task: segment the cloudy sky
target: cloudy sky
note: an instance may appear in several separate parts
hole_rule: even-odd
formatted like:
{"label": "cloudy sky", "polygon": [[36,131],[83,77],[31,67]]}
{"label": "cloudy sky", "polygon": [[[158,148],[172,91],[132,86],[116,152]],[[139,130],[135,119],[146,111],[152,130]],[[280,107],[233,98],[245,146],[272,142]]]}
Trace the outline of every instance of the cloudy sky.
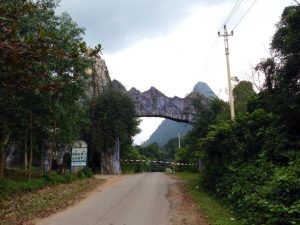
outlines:
{"label": "cloudy sky", "polygon": [[[67,11],[78,25],[86,28],[85,41],[92,47],[99,43],[104,47],[103,56],[110,71],[111,78],[119,80],[128,89],[135,87],[143,92],[154,86],[167,95],[183,97],[190,92],[195,84],[199,81],[206,82],[219,97],[225,100],[227,99],[227,75],[226,71],[223,39],[217,36],[218,31],[223,32],[222,26],[236,3],[241,3],[226,25],[230,33],[233,28],[234,34],[229,40],[230,52],[230,60],[232,75],[243,79],[247,78],[247,74],[251,74],[251,68],[257,64],[259,60],[269,55],[269,44],[272,36],[276,29],[275,25],[279,20],[284,7],[296,3],[292,0],[161,0],[62,0],[57,13]],[[135,143],[139,144],[147,139],[160,123],[162,119],[144,118],[140,127],[142,131],[135,139]]]}

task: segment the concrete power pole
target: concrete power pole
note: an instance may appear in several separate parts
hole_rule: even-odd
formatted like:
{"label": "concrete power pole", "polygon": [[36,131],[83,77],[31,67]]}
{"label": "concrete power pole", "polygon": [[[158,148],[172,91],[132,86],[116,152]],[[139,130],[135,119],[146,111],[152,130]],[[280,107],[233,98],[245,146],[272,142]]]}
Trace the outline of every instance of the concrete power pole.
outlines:
{"label": "concrete power pole", "polygon": [[229,36],[233,36],[233,30],[229,35],[227,31],[226,25],[224,25],[224,34],[220,34],[220,32],[218,32],[218,35],[224,37],[225,48],[225,52],[227,65],[228,85],[229,91],[229,100],[230,106],[231,118],[234,122],[235,119],[234,104],[234,103],[232,87],[231,78],[230,68],[229,57],[229,49],[228,38]]}

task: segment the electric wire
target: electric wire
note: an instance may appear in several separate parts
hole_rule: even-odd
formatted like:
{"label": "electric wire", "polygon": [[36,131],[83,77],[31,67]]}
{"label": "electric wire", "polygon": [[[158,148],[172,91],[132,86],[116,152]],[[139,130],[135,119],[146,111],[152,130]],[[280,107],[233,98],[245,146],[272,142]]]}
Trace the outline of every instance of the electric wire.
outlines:
{"label": "electric wire", "polygon": [[235,5],[231,11],[223,24],[224,25],[228,23],[228,22],[235,13],[236,11],[240,6],[243,1],[244,0],[238,0]]}
{"label": "electric wire", "polygon": [[236,28],[245,17],[253,7],[257,1],[258,0],[254,0],[250,6],[244,14],[239,20],[236,24],[232,29],[232,30],[236,29]]}
{"label": "electric wire", "polygon": [[207,56],[204,64],[201,71],[202,74],[207,74],[208,70],[210,70],[209,66],[211,65],[211,62],[214,57],[215,53],[216,53],[216,49],[219,42],[219,39],[217,35],[216,34],[214,41],[209,50],[209,54]]}
{"label": "electric wire", "polygon": [[236,12],[238,8],[239,8],[241,4],[244,0],[237,0],[237,1],[228,15],[225,20],[222,24],[222,25],[218,31],[222,30],[223,26],[227,24],[227,23]]}
{"label": "electric wire", "polygon": [[[215,56],[216,48],[220,39],[218,37],[218,35],[217,35],[210,49],[211,49],[205,62],[204,66],[202,70],[202,73],[207,74],[205,73],[211,72],[212,68],[210,67],[214,66],[210,64],[216,64],[218,60],[219,59],[215,59]],[[223,24],[219,30],[219,31],[229,22],[239,9],[244,0],[237,0],[230,12],[226,18]],[[238,21],[234,26],[233,30],[236,28],[249,12],[253,7],[257,0],[254,0],[250,6],[247,10]]]}

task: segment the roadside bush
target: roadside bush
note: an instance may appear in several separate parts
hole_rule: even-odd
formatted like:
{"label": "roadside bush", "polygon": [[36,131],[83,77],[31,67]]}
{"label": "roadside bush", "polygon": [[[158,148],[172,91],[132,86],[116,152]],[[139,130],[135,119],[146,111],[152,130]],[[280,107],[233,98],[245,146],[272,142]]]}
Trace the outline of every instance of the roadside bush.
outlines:
{"label": "roadside bush", "polygon": [[77,174],[68,172],[68,174],[67,172],[64,176],[66,182],[69,183],[74,182],[72,181],[78,180],[78,178]]}
{"label": "roadside bush", "polygon": [[46,180],[48,184],[66,183],[66,180],[64,175],[61,175],[54,172],[50,172],[44,175],[44,179]]}
{"label": "roadside bush", "polygon": [[17,170],[11,171],[9,172],[16,176],[16,180],[12,180],[15,178],[13,175],[10,179],[7,178],[0,181],[0,199],[7,198],[7,197],[22,194],[28,192],[32,192],[47,186],[55,185],[61,183],[70,183],[79,179],[84,179],[92,177],[93,173],[90,168],[86,168],[76,173],[70,173],[70,172],[63,174],[59,174],[55,172],[51,172],[46,174],[39,178],[35,178],[30,180],[28,180],[26,172]]}
{"label": "roadside bush", "polygon": [[134,165],[129,163],[130,162],[121,162],[121,165],[122,173],[127,174],[135,173],[135,169]]}
{"label": "roadside bush", "polygon": [[30,192],[35,191],[47,185],[47,182],[43,179],[39,179],[23,181],[16,181],[8,179],[5,179],[0,182],[0,199],[2,199],[12,195],[16,195],[20,194],[24,192]]}
{"label": "roadside bush", "polygon": [[87,178],[87,177],[83,170],[81,170],[77,172],[77,176],[79,179],[83,179]]}
{"label": "roadside bush", "polygon": [[89,178],[93,177],[93,175],[94,175],[92,170],[90,169],[92,168],[87,167],[82,170],[86,177]]}
{"label": "roadside bush", "polygon": [[260,110],[246,116],[237,122],[232,126],[221,124],[217,126],[213,126],[205,138],[200,139],[201,147],[205,149],[204,156],[206,167],[204,171],[202,183],[204,187],[230,206],[245,224],[285,225],[300,224],[300,159],[298,151],[291,151],[292,141],[286,141],[287,137],[282,134],[279,129],[275,129],[276,118]]}

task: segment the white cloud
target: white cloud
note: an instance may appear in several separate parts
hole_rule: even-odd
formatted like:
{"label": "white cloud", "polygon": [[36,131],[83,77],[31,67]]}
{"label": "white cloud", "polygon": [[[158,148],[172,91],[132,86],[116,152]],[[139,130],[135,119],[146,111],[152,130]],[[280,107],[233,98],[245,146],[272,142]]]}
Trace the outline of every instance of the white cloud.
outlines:
{"label": "white cloud", "polygon": [[[140,1],[130,0],[127,6],[123,4],[125,8],[120,7],[111,1],[88,1],[82,5],[81,0],[62,0],[63,10],[70,10],[70,13],[78,23],[84,25],[87,29],[87,38],[90,43],[102,43],[106,49],[104,56],[112,78],[118,80],[125,85],[127,89],[134,87],[142,91],[148,90],[152,85],[170,97],[176,95],[182,97],[189,93],[198,81],[204,81],[212,88],[214,92],[222,98],[227,99],[226,91],[227,87],[227,75],[226,71],[223,39],[217,37],[217,33],[228,14],[236,1],[214,1],[209,6],[193,0],[178,2],[174,0]],[[267,57],[270,40],[275,30],[275,25],[279,20],[284,7],[293,3],[289,0],[276,1],[272,0],[261,0],[256,3],[253,8],[234,31],[234,36],[229,39],[232,76],[243,78],[245,73],[251,73],[251,67],[257,64],[261,58]],[[139,144],[154,131],[161,120],[143,119],[141,126],[143,131],[134,141]],[[254,1],[243,1],[242,6],[228,24],[229,29],[235,25],[240,17]],[[154,3],[149,9],[142,4]],[[104,37],[104,44],[100,39]]]}
{"label": "white cloud", "polygon": [[[178,25],[176,30],[166,35],[155,38],[142,40],[134,46],[119,52],[105,55],[106,61],[111,72],[112,77],[119,80],[128,88],[135,87],[143,92],[151,87],[149,86],[154,86],[167,95],[172,96],[176,95],[182,97],[189,93],[194,85],[199,81],[203,81],[207,83],[217,95],[226,100],[227,80],[223,39],[216,36],[217,32],[232,6],[231,4],[222,4],[215,6],[195,7],[192,14]],[[267,57],[269,45],[272,36],[275,31],[275,25],[279,20],[282,10],[290,1],[283,1],[280,3],[269,0],[267,1],[259,1],[239,25],[229,41],[230,47],[230,57],[232,76],[236,76],[242,79],[245,77],[244,73],[251,73],[251,67],[257,64],[261,58]],[[149,130],[154,131],[156,127],[150,127],[151,122],[147,123],[145,119],[141,126],[144,132],[140,136],[136,138],[136,143],[140,143],[146,135],[145,132],[149,134]],[[214,40],[217,40],[216,45],[211,49]],[[272,10],[265,9],[272,5]],[[231,22],[234,25],[236,21]]]}

